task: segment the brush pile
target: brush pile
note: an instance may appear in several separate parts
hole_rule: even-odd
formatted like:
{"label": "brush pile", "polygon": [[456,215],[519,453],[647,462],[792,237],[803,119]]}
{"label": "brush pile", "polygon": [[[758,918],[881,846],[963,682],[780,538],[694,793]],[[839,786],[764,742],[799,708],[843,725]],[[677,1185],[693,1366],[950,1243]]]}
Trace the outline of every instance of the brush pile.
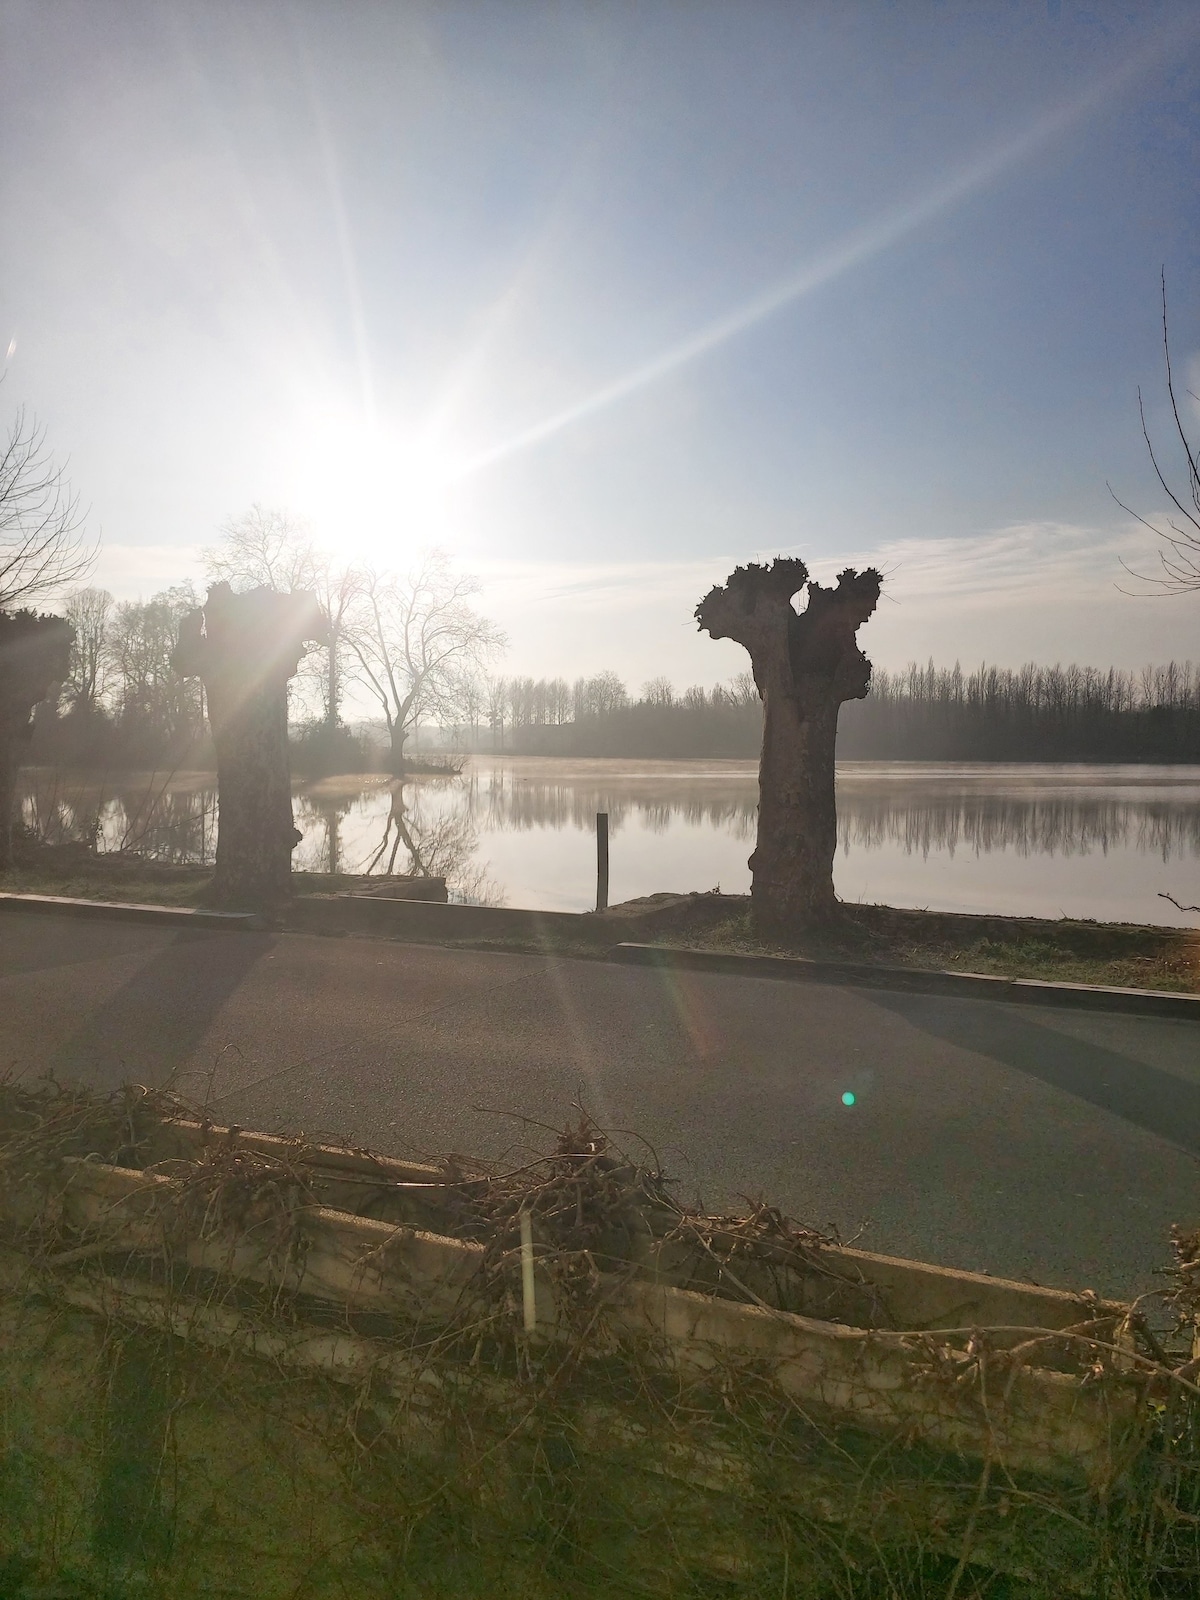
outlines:
{"label": "brush pile", "polygon": [[103,1097],[52,1084],[0,1087],[0,1595],[341,1596],[757,1595],[876,1597],[1195,1596],[1200,1560],[1200,1236],[1180,1231],[1162,1295],[1128,1306],[872,1256],[758,1204],[736,1218],[701,1215],[678,1204],[658,1164],[633,1161],[585,1117],[538,1153],[502,1169],[453,1157],[433,1166],[217,1126],[167,1094],[130,1087]]}

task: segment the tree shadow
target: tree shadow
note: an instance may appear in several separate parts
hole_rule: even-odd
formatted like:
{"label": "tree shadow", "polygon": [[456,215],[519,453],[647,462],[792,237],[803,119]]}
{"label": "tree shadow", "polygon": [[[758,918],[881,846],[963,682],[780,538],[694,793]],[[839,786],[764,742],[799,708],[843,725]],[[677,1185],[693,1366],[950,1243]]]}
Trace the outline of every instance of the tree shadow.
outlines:
{"label": "tree shadow", "polygon": [[93,1088],[109,1089],[131,1080],[158,1087],[190,1067],[196,1072],[195,1052],[223,1006],[255,966],[278,942],[272,934],[187,929],[174,934],[169,943],[81,1022],[78,1028],[54,1051],[46,1065],[58,1079],[85,1079]]}
{"label": "tree shadow", "polygon": [[1114,1115],[1161,1138],[1192,1155],[1200,1156],[1200,1085],[1105,1046],[1074,1038],[1034,1021],[1014,1007],[992,1004],[983,1017],[979,1000],[952,1001],[925,995],[875,992],[872,1000],[922,1031],[968,1051],[984,1055]]}

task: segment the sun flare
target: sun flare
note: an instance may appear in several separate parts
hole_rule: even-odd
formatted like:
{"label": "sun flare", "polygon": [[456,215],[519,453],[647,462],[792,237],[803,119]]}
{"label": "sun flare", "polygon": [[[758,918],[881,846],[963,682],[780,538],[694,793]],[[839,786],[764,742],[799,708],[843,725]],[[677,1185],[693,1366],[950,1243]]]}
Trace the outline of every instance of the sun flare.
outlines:
{"label": "sun flare", "polygon": [[319,540],[347,559],[382,566],[402,563],[420,548],[454,543],[449,493],[458,474],[458,462],[440,442],[426,434],[408,432],[383,420],[372,424],[323,418],[303,429],[293,441],[285,477],[287,504],[310,521]]}

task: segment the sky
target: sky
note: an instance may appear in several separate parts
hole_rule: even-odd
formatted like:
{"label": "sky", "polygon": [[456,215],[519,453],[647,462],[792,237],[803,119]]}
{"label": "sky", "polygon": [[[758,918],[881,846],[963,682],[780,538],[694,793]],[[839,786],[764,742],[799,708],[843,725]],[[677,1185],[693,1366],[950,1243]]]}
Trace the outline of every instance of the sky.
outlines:
{"label": "sky", "polygon": [[885,571],[884,601],[859,638],[875,662],[1073,660],[1122,665],[1200,656],[1200,596],[1131,595],[1121,562],[1149,567],[1156,547],[1109,492],[1155,521],[1166,509],[1139,432],[1139,385],[1152,435],[1168,444],[1159,276],[1166,271],[1174,368],[1200,393],[1200,10],[1192,3],[1072,4],[1067,0],[805,4],[805,0],[475,0],[466,4],[0,0],[0,424],[24,407],[44,424],[102,540],[94,580],[129,598],[202,574],[200,550],[253,503],[290,509],[340,556],[400,570],[436,544],[483,580],[479,604],[509,632],[508,672],[573,676],[613,667],[627,679],[715,683],[747,665],[738,647],[696,633],[697,598],[743,560],[798,553],[824,582],[849,562]]}

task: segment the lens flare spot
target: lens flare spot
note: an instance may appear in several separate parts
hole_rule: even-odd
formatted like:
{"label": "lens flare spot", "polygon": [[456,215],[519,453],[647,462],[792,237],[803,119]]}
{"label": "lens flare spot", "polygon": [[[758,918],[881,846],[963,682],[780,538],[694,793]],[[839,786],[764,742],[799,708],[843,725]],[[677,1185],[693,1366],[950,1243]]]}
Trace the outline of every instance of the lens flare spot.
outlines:
{"label": "lens flare spot", "polygon": [[854,1093],[850,1091],[845,1091],[841,1096],[842,1104],[848,1107],[853,1106],[856,1102],[856,1097]]}

